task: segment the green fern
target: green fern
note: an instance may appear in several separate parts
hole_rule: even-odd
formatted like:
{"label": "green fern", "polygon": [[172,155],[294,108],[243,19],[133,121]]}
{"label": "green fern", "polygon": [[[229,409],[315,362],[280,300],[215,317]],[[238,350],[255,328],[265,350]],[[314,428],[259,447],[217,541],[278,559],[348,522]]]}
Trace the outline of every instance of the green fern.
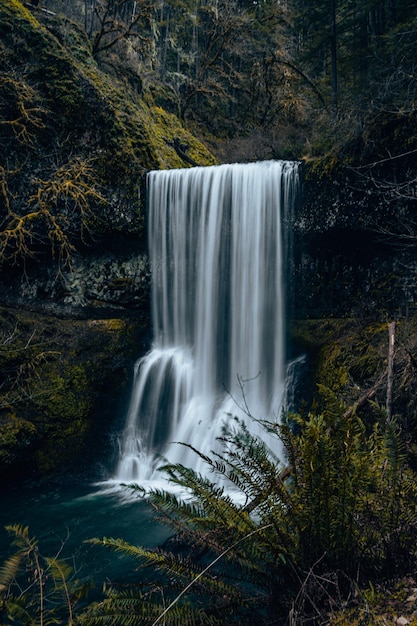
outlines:
{"label": "green fern", "polygon": [[4,562],[0,569],[1,608],[4,615],[15,624],[28,624],[32,626],[48,626],[52,624],[65,624],[71,626],[76,623],[74,609],[85,591],[84,586],[73,580],[73,572],[71,567],[64,561],[55,557],[44,557],[40,552],[37,539],[29,535],[29,528],[19,525],[10,525],[5,528],[13,536],[12,545],[16,548],[16,552]]}
{"label": "green fern", "polygon": [[[302,415],[286,414],[279,425],[265,422],[263,426],[284,445],[285,459],[280,461],[239,419],[231,420],[221,435],[222,452],[207,456],[188,446],[206,465],[208,473],[204,476],[181,464],[167,465],[162,470],[186,497],[156,489],[146,496],[159,521],[169,526],[173,533],[163,547],[150,550],[113,538],[94,539],[90,541],[135,559],[140,582],[128,591],[109,585],[102,600],[88,607],[80,614],[76,611],[77,589],[68,566],[60,560],[41,557],[37,543],[25,527],[10,527],[17,552],[0,567],[1,606],[15,623],[44,626],[57,620],[66,623],[128,625],[194,625],[217,624],[261,626],[294,622],[297,612],[313,623],[318,615],[323,615],[333,591],[350,593],[348,580],[375,582],[381,577],[409,571],[416,566],[417,524],[417,482],[415,473],[408,463],[409,455],[405,437],[395,420],[387,421],[377,402],[371,407],[374,423],[362,421],[354,407],[348,407],[341,398],[340,384],[334,388],[320,384],[317,405],[321,410]],[[23,569],[33,573],[27,587],[14,585]],[[145,492],[140,486],[130,485],[131,490],[144,498]],[[59,608],[52,611],[45,598],[53,600]],[[343,353],[337,353],[340,368],[345,366]]]}
{"label": "green fern", "polygon": [[16,553],[9,557],[4,563],[0,565],[0,598],[4,599],[3,598],[7,596],[10,587],[13,581],[16,577],[20,569],[23,556],[21,553]]}
{"label": "green fern", "polygon": [[[164,610],[165,592],[162,587],[145,594],[141,593],[136,595],[132,592],[116,592],[111,588],[107,593],[108,597],[100,603],[90,606],[87,612],[82,616],[80,623],[89,626],[96,626],[108,624],[113,625],[117,624],[121,626],[137,626],[154,625]],[[207,616],[190,605],[173,606],[163,623],[167,626],[209,626],[223,623]]]}

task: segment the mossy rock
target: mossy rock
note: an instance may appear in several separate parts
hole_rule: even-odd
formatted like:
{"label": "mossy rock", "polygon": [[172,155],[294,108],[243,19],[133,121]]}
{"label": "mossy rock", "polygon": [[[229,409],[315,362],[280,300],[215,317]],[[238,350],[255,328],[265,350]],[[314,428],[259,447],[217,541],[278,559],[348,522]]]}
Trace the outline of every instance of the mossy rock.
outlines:
{"label": "mossy rock", "polygon": [[91,392],[86,370],[82,365],[71,365],[65,361],[43,369],[42,376],[42,387],[45,391],[45,395],[40,395],[36,405],[38,414],[36,422],[38,430],[42,436],[42,440],[35,454],[36,463],[39,473],[47,474],[56,468],[58,458],[61,465],[69,464],[78,457],[83,447],[86,435],[91,427],[91,416],[94,396]]}
{"label": "mossy rock", "polygon": [[19,478],[40,478],[68,470],[73,473],[92,470],[94,462],[111,454],[110,445],[110,432],[121,428],[124,420],[134,362],[147,348],[147,329],[139,319],[110,318],[106,319],[60,319],[49,315],[0,308],[0,317],[3,341],[0,345],[0,359],[2,370],[0,403],[4,408],[0,414],[0,475]]}
{"label": "mossy rock", "polygon": [[[304,399],[313,410],[319,412],[325,409],[330,397],[343,403],[345,407],[353,407],[380,378],[381,382],[372,396],[373,401],[379,401],[382,407],[385,403],[386,386],[383,376],[386,371],[388,344],[388,323],[362,323],[354,319],[319,319],[317,320],[295,320],[290,326],[290,339],[296,352],[306,354],[308,365],[308,380],[305,386],[306,395]],[[371,422],[375,415],[368,415],[369,410],[373,414],[374,408],[368,403],[362,410],[364,416]],[[375,406],[376,413],[380,415]]]}
{"label": "mossy rock", "polygon": [[[46,204],[77,251],[84,251],[86,244],[93,248],[98,237],[115,233],[133,234],[144,240],[145,193],[144,189],[146,172],[153,169],[189,167],[166,141],[175,138],[189,146],[189,155],[200,165],[214,164],[215,159],[208,149],[188,132],[176,117],[155,106],[150,94],[129,84],[121,72],[118,76],[104,72],[92,56],[90,43],[80,27],[67,18],[34,9],[33,14],[17,0],[4,0],[0,5],[0,59],[4,80],[14,82],[16,99],[15,109],[27,113],[19,120],[19,133],[12,124],[16,116],[7,110],[9,102],[0,101],[0,116],[2,124],[0,154],[7,155],[7,161],[0,158],[0,163],[7,175],[9,200],[18,215],[26,213],[38,196],[39,189],[53,185],[60,171],[61,181],[71,180],[74,165],[83,165],[84,176],[77,180],[78,190],[85,190],[80,202],[63,191]],[[35,233],[25,239],[27,259],[55,261],[48,227],[38,220]],[[4,219],[6,211],[4,206],[0,218]]]}
{"label": "mossy rock", "polygon": [[30,422],[17,416],[14,410],[10,407],[3,407],[0,411],[0,466],[8,467],[15,464],[18,460],[26,457],[36,438],[37,430],[35,426]]}

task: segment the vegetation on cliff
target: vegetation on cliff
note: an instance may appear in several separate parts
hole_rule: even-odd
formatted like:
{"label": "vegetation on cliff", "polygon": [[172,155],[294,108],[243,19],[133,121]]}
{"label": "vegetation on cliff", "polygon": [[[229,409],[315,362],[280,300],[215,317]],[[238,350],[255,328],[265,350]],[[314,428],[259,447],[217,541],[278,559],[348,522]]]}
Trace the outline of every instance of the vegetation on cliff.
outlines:
{"label": "vegetation on cliff", "polygon": [[[69,18],[14,0],[5,0],[0,7],[0,299],[3,306],[46,308],[51,317],[1,309],[0,474],[16,478],[45,476],[81,457],[92,435],[100,430],[95,420],[109,397],[100,427],[117,412],[117,395],[129,379],[138,348],[135,338],[141,335],[147,317],[148,273],[146,259],[138,256],[145,237],[145,173],[150,169],[187,165],[170,142],[175,139],[186,147],[187,156],[204,165],[216,162],[210,152],[183,127],[178,118],[156,106],[149,92],[144,93],[139,80],[132,84],[100,67],[94,56],[97,51],[82,28]],[[123,306],[138,309],[136,322],[126,320],[118,330],[98,320],[93,327],[85,320],[70,320],[68,306],[79,306],[89,305],[91,318],[124,315]],[[62,319],[53,318],[52,301],[66,310]],[[120,260],[109,258],[118,241]],[[111,375],[113,399],[105,389]],[[95,263],[94,255],[103,257]],[[94,349],[90,356],[92,336]],[[120,310],[114,310],[116,300]]]}
{"label": "vegetation on cliff", "polygon": [[118,319],[88,320],[63,320],[39,313],[1,308],[0,313],[1,328],[0,337],[0,475],[11,480],[23,479],[28,480],[50,475],[57,471],[80,466],[81,453],[94,441],[94,445],[88,456],[88,464],[94,463],[95,452],[106,448],[106,423],[113,422],[119,411],[119,398],[127,389],[132,364],[137,356],[137,347],[143,339],[143,328],[138,321]]}
{"label": "vegetation on cliff", "polygon": [[[0,57],[2,68],[0,79],[0,101],[1,145],[0,178],[1,205],[0,260],[6,267],[21,265],[33,258],[53,259],[59,264],[69,263],[73,254],[100,234],[119,231],[143,233],[144,208],[143,189],[145,171],[155,168],[181,166],[183,162],[167,141],[175,137],[188,144],[191,156],[202,164],[215,162],[210,153],[183,128],[175,117],[157,108],[145,94],[100,70],[93,57],[90,43],[85,33],[73,22],[66,18],[40,12],[35,15],[16,0],[6,0],[0,6]],[[44,24],[37,20],[43,16]]]}
{"label": "vegetation on cliff", "polygon": [[[73,254],[105,233],[143,232],[144,174],[147,169],[215,163],[214,157],[190,132],[206,139],[220,160],[252,160],[258,158],[305,158],[308,195],[305,206],[315,213],[317,223],[329,224],[328,205],[337,203],[346,215],[365,202],[370,221],[386,218],[385,229],[398,235],[414,237],[408,206],[414,203],[416,83],[413,77],[416,9],[413,2],[368,0],[359,7],[346,0],[319,7],[309,0],[247,2],[242,0],[224,2],[99,0],[92,3],[49,0],[24,5],[17,0],[7,0],[1,5],[1,90],[0,103],[2,159],[0,170],[2,209],[0,249],[2,263],[20,264],[34,257],[69,263]],[[397,218],[399,211],[407,215],[401,224]]]}
{"label": "vegetation on cliff", "polygon": [[367,0],[359,5],[348,0],[335,0],[320,6],[313,0],[290,0],[278,3],[274,0],[182,0],[116,0],[99,0],[89,5],[82,1],[43,0],[41,6],[66,15],[76,22],[90,40],[92,53],[100,67],[151,93],[157,104],[180,117],[187,127],[195,129],[197,135],[207,137],[223,160],[297,157],[312,158],[330,154],[337,159],[348,144],[355,144],[358,157],[365,163],[395,155],[393,148],[403,144],[405,153],[415,148],[413,127],[416,82],[413,76],[416,8],[413,0]]}

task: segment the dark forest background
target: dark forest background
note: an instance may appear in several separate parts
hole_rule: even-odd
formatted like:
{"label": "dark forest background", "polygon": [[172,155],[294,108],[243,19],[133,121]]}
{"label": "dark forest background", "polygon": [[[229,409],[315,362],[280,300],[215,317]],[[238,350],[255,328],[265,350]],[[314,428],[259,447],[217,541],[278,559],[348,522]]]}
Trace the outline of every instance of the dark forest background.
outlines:
{"label": "dark forest background", "polygon": [[[415,115],[416,97],[416,79],[415,64],[417,3],[410,0],[330,0],[324,1],[306,0],[44,0],[43,6],[53,11],[63,12],[83,27],[91,42],[93,56],[107,71],[128,75],[144,88],[149,88],[159,104],[179,116],[187,126],[209,141],[222,160],[248,158],[318,156],[358,140],[368,125],[394,123],[408,125]],[[397,149],[406,151],[410,147],[404,139]]]}

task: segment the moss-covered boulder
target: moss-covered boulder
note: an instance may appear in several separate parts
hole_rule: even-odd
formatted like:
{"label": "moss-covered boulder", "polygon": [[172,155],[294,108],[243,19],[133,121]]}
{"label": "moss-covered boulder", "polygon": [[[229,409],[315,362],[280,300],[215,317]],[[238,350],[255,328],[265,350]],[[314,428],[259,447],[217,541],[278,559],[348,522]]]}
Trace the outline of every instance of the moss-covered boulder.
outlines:
{"label": "moss-covered boulder", "polygon": [[[412,463],[417,464],[415,453],[417,441],[417,316],[411,316],[407,319],[397,320],[394,325],[393,360],[389,367],[389,325],[391,321],[378,322],[356,318],[295,320],[290,323],[289,331],[294,357],[305,355],[298,372],[296,396],[297,410],[318,412],[325,411],[333,403],[343,410],[355,411],[370,428],[378,420],[387,419],[387,402],[390,404],[389,415],[394,417],[408,445]],[[391,391],[388,390],[388,368],[391,368]]]}
{"label": "moss-covered boulder", "polygon": [[1,385],[0,390],[0,476],[8,475],[8,481],[44,477],[65,471],[73,476],[80,472],[97,472],[97,463],[102,460],[111,469],[111,456],[114,451],[110,441],[110,433],[122,427],[128,400],[134,362],[147,346],[147,321],[139,318],[77,319],[59,318],[38,313],[2,308],[0,312],[1,335],[0,340]]}

